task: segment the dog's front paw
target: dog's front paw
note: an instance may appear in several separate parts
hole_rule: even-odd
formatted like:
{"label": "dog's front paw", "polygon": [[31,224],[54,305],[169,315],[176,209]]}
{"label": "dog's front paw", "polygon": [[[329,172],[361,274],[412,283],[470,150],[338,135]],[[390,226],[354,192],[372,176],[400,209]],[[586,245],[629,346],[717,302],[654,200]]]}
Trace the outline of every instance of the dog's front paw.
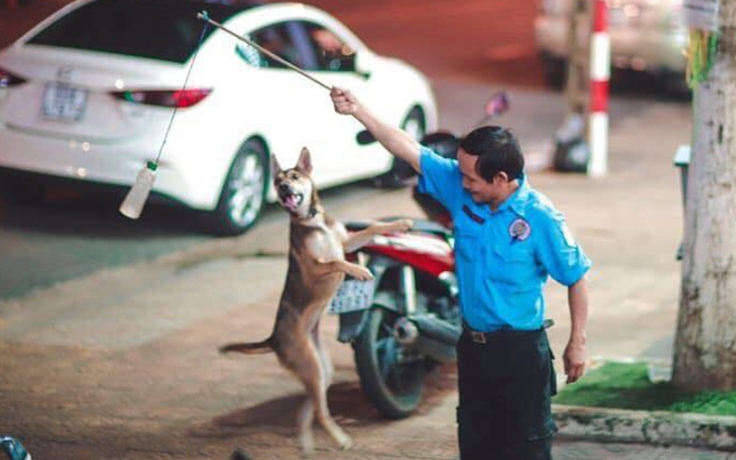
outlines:
{"label": "dog's front paw", "polygon": [[401,219],[394,222],[392,222],[392,226],[391,230],[397,232],[406,232],[413,227],[413,221],[410,219]]}
{"label": "dog's front paw", "polygon": [[373,280],[374,278],[373,274],[366,268],[362,266],[352,264],[348,273],[348,274],[354,278],[361,281],[366,281]]}

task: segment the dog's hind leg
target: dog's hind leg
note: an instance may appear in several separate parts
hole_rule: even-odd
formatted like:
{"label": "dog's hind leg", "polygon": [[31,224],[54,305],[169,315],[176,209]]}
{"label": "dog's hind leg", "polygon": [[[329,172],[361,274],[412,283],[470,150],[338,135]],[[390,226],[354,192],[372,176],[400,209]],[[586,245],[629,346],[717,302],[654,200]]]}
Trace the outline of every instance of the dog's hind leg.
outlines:
{"label": "dog's hind leg", "polygon": [[329,354],[323,344],[322,337],[319,330],[319,323],[317,323],[311,332],[311,336],[313,343],[320,358],[320,361],[322,365],[322,373],[326,389],[331,385],[334,374],[334,368]]}
{"label": "dog's hind leg", "polygon": [[[314,414],[318,422],[338,445],[343,449],[349,449],[352,445],[352,440],[337,424],[333,419],[328,408],[326,395],[328,386],[326,381],[320,352],[311,339],[307,339],[308,345],[300,349],[300,356],[293,356],[294,362],[299,365],[291,370],[303,383],[314,410]],[[305,416],[300,420],[299,430],[311,430],[311,419],[309,425],[304,424],[310,419]],[[307,440],[311,434],[307,431],[300,431],[301,440]],[[302,444],[303,453],[308,454],[306,449],[310,446]],[[306,410],[303,406],[306,415]]]}
{"label": "dog's hind leg", "polygon": [[310,395],[306,395],[304,402],[297,413],[297,427],[299,435],[299,439],[303,455],[308,456],[312,454],[314,450],[314,440],[312,428],[314,417],[314,406]]}
{"label": "dog's hind leg", "polygon": [[322,381],[317,385],[308,385],[307,390],[314,404],[315,414],[318,422],[338,445],[345,451],[354,445],[352,440],[333,419],[329,411],[327,403],[327,387]]}

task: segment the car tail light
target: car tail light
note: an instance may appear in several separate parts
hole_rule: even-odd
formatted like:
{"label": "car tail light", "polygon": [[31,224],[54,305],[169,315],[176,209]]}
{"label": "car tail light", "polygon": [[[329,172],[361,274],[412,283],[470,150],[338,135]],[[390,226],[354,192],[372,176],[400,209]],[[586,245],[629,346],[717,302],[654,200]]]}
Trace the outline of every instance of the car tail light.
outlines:
{"label": "car tail light", "polygon": [[174,90],[173,91],[163,90],[152,90],[130,91],[113,92],[112,94],[115,98],[135,103],[167,107],[186,108],[190,107],[198,103],[208,96],[213,91],[210,89],[203,89],[200,88],[196,89]]}
{"label": "car tail light", "polygon": [[24,83],[28,81],[0,67],[0,87],[8,87]]}

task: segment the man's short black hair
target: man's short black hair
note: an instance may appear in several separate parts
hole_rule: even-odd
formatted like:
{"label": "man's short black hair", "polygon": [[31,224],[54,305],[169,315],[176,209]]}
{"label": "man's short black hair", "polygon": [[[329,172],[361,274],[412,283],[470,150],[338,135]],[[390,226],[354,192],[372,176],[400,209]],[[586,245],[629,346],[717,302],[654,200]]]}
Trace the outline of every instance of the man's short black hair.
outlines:
{"label": "man's short black hair", "polygon": [[470,155],[477,156],[476,171],[486,181],[491,182],[498,173],[505,172],[511,181],[520,177],[524,168],[524,159],[519,145],[515,137],[508,129],[498,126],[483,126],[472,131],[461,140],[460,147]]}

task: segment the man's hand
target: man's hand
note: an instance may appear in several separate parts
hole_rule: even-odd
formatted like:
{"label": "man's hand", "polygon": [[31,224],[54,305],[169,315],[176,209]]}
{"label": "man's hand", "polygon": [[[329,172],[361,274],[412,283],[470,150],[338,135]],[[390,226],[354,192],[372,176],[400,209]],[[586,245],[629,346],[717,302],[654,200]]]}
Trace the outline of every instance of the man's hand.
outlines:
{"label": "man's hand", "polygon": [[349,91],[336,87],[332,87],[330,94],[336,112],[345,115],[355,115],[358,108],[358,102],[356,97]]}
{"label": "man's hand", "polygon": [[566,383],[572,383],[578,380],[583,374],[585,370],[586,357],[585,344],[584,339],[570,339],[565,349],[563,357],[564,367],[567,378]]}

